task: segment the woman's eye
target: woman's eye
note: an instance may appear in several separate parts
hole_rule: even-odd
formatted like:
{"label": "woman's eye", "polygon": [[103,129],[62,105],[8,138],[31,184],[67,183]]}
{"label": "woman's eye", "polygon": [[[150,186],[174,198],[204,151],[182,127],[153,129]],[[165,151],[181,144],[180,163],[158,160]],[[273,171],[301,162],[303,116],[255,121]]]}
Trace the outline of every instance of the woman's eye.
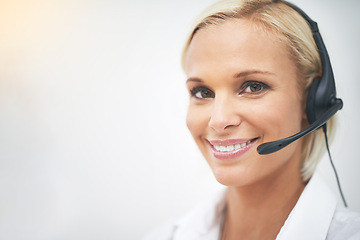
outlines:
{"label": "woman's eye", "polygon": [[205,87],[196,87],[194,88],[190,91],[192,96],[194,96],[194,97],[199,99],[208,98],[214,98],[214,92],[209,89]]}
{"label": "woman's eye", "polygon": [[241,92],[248,93],[258,93],[266,89],[267,88],[268,88],[266,84],[260,82],[256,82],[254,81],[252,82],[248,82],[244,84],[243,91]]}

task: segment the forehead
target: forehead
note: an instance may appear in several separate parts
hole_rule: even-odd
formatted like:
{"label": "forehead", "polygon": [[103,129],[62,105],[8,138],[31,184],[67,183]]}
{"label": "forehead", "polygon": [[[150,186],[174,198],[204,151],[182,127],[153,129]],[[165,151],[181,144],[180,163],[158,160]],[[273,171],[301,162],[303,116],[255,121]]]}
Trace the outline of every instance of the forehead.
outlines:
{"label": "forehead", "polygon": [[246,19],[229,19],[217,25],[210,25],[196,32],[190,44],[185,57],[185,69],[186,73],[202,66],[208,68],[212,66],[222,65],[226,62],[230,66],[235,64],[237,68],[241,66],[250,68],[257,67],[268,68],[273,67],[276,61],[282,59],[281,64],[292,64],[287,46],[278,35],[257,24]]}

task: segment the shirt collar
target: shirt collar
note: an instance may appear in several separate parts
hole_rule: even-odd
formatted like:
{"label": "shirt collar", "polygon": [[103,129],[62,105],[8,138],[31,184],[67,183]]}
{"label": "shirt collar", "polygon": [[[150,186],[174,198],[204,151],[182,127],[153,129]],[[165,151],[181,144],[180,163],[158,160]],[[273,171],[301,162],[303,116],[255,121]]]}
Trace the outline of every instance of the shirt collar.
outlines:
{"label": "shirt collar", "polygon": [[287,239],[298,240],[302,239],[313,240],[326,239],[327,233],[336,208],[337,202],[336,198],[328,187],[321,178],[318,173],[315,173],[308,183],[295,206],[288,217],[284,225],[281,229],[276,239],[277,240],[283,240]]}

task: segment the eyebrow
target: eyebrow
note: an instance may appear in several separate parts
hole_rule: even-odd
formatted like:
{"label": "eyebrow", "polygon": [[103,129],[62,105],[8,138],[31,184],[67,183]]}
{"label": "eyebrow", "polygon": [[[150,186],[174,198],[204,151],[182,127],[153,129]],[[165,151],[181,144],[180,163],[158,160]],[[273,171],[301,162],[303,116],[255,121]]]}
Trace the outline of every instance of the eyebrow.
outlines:
{"label": "eyebrow", "polygon": [[[271,75],[275,75],[277,74],[268,71],[254,70],[248,70],[246,71],[240,72],[233,75],[233,78],[239,78],[247,76],[253,74],[258,74]],[[187,79],[186,83],[191,82],[196,82],[200,83],[204,81],[199,78],[193,77],[191,77]]]}
{"label": "eyebrow", "polygon": [[188,78],[186,82],[186,83],[191,82],[203,82],[201,79],[197,78]]}
{"label": "eyebrow", "polygon": [[259,74],[272,75],[276,75],[273,73],[268,71],[254,70],[247,70],[249,71],[245,71],[238,73],[234,74],[233,78],[239,78],[247,76],[253,74]]}

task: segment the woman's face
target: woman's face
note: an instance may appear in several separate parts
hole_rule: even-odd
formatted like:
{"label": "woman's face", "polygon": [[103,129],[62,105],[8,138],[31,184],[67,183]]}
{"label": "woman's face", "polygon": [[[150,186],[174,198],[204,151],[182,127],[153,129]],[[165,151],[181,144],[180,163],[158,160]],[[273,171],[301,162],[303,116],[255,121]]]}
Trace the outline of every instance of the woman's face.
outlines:
{"label": "woman's face", "polygon": [[256,150],[259,145],[266,142],[282,139],[300,131],[305,118],[302,93],[297,80],[296,68],[290,57],[286,45],[278,40],[274,35],[265,32],[247,20],[236,19],[226,21],[219,25],[211,25],[198,31],[195,35],[189,47],[185,61],[185,66],[187,78],[187,87],[190,93],[190,99],[187,116],[187,125],[198,146],[209,164],[217,180],[224,185],[235,186],[245,186],[285,176],[300,177],[300,156],[302,140],[296,141],[285,148],[275,153],[267,155],[259,155]]}

